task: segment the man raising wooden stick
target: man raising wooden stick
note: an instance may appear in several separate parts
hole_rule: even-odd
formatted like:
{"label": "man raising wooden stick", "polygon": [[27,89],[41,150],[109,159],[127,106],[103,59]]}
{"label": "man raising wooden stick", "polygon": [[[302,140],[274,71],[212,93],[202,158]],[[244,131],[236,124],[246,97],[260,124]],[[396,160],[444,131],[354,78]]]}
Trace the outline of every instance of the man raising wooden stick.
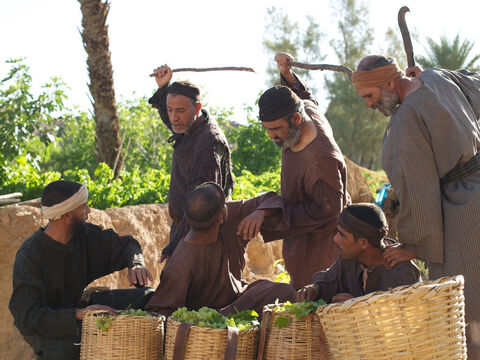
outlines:
{"label": "man raising wooden stick", "polygon": [[169,192],[168,199],[170,216],[173,220],[170,235],[170,243],[162,250],[162,260],[172,255],[180,239],[184,237],[189,229],[183,215],[183,206],[186,195],[197,186],[207,181],[213,181],[220,185],[227,197],[233,192],[234,181],[231,172],[231,167],[230,151],[226,137],[215,120],[211,118],[206,110],[202,109],[199,88],[188,81],[175,82],[169,85],[172,75],[172,70],[166,64],[155,69],[153,73],[157,84],[159,88],[153,96],[149,99],[149,103],[158,110],[163,122],[173,133],[169,141],[173,141],[173,151]]}

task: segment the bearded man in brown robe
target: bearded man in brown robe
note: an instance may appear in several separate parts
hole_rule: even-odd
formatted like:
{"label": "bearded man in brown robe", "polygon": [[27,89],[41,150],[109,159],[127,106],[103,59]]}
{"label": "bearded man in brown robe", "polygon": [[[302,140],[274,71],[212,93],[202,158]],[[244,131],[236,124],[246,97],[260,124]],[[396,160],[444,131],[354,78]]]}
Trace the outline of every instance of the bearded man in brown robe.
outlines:
{"label": "bearded man in brown robe", "polygon": [[[291,217],[291,222],[304,228],[304,234],[285,238],[283,242],[283,256],[286,268],[291,277],[291,284],[296,290],[309,283],[314,273],[329,268],[336,259],[339,253],[333,239],[337,224],[337,219],[343,208],[349,201],[346,184],[346,167],[343,156],[335,140],[328,120],[319,111],[318,104],[305,84],[292,72],[286,60],[294,60],[289,54],[279,53],[275,56],[281,75],[282,86],[276,86],[266,91],[259,99],[259,117],[263,126],[276,145],[282,148],[281,195],[284,199],[287,210]],[[264,237],[267,242],[271,239]]]}
{"label": "bearded man in brown robe", "polygon": [[213,181],[220,185],[227,197],[233,192],[234,183],[231,171],[230,151],[226,137],[216,122],[202,107],[199,88],[188,81],[175,82],[169,85],[172,75],[172,70],[165,65],[154,70],[155,79],[159,88],[149,100],[150,104],[157,109],[163,122],[174,134],[167,140],[173,143],[173,150],[170,182],[168,199],[169,213],[173,221],[170,234],[170,242],[162,251],[162,260],[172,255],[180,239],[184,237],[189,228],[183,215],[183,206],[186,195],[198,185],[208,181]]}
{"label": "bearded man in brown robe", "polygon": [[453,71],[442,69],[427,69],[421,72],[416,68],[417,78],[406,78],[394,59],[379,55],[371,55],[362,59],[352,77],[352,82],[359,95],[365,99],[367,106],[380,111],[386,116],[391,116],[382,144],[382,165],[398,197],[400,204],[398,227],[399,240],[407,245],[405,249],[398,248],[385,251],[385,257],[391,266],[400,261],[417,257],[427,261],[430,279],[461,274],[465,277],[466,327],[468,358],[480,359],[480,224],[478,217],[480,210],[480,130],[480,75],[465,70]]}

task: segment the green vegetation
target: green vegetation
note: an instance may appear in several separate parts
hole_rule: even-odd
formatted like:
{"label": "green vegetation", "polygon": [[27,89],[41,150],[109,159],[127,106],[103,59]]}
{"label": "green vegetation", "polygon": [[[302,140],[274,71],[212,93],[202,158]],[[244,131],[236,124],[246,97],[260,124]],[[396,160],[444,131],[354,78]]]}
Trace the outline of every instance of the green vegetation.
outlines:
{"label": "green vegetation", "polygon": [[215,310],[207,307],[202,307],[197,311],[193,310],[189,311],[186,307],[181,307],[172,314],[173,319],[179,322],[185,322],[194,326],[211,328],[216,329],[224,329],[227,327],[235,327],[241,330],[246,330],[260,327],[259,326],[258,315],[254,310],[246,310],[226,317]]}
{"label": "green vegetation", "polygon": [[[298,320],[311,313],[317,310],[318,307],[327,304],[324,300],[320,299],[315,301],[307,300],[303,300],[302,302],[292,303],[288,301],[284,303],[275,303],[273,310],[275,312],[290,314],[296,315],[296,319]],[[273,325],[279,328],[282,328],[290,324],[290,318],[288,317],[278,316]]]}

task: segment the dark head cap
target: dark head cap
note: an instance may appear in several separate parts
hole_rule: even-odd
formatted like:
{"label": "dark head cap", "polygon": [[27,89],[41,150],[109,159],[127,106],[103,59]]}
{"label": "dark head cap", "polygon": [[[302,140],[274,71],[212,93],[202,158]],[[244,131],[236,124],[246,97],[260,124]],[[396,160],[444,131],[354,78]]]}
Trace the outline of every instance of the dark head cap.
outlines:
{"label": "dark head cap", "polygon": [[301,102],[300,98],[287,87],[283,86],[276,86],[269,89],[263,93],[258,102],[259,110],[259,119],[263,122],[269,122],[274,121],[289,115],[299,110],[301,106]]}
{"label": "dark head cap", "polygon": [[183,95],[193,100],[196,102],[200,101],[200,90],[197,86],[192,83],[188,81],[178,81],[180,82],[175,82],[168,86],[167,94]]}

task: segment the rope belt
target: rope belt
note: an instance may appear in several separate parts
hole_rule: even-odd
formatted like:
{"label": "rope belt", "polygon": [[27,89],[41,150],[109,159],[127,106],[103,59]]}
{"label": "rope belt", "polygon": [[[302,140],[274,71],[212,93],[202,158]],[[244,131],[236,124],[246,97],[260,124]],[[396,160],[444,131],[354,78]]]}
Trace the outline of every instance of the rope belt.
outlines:
{"label": "rope belt", "polygon": [[446,185],[447,183],[459,181],[474,173],[480,169],[480,151],[477,151],[477,154],[472,157],[471,159],[464,163],[458,165],[448,172],[440,181],[441,185]]}

